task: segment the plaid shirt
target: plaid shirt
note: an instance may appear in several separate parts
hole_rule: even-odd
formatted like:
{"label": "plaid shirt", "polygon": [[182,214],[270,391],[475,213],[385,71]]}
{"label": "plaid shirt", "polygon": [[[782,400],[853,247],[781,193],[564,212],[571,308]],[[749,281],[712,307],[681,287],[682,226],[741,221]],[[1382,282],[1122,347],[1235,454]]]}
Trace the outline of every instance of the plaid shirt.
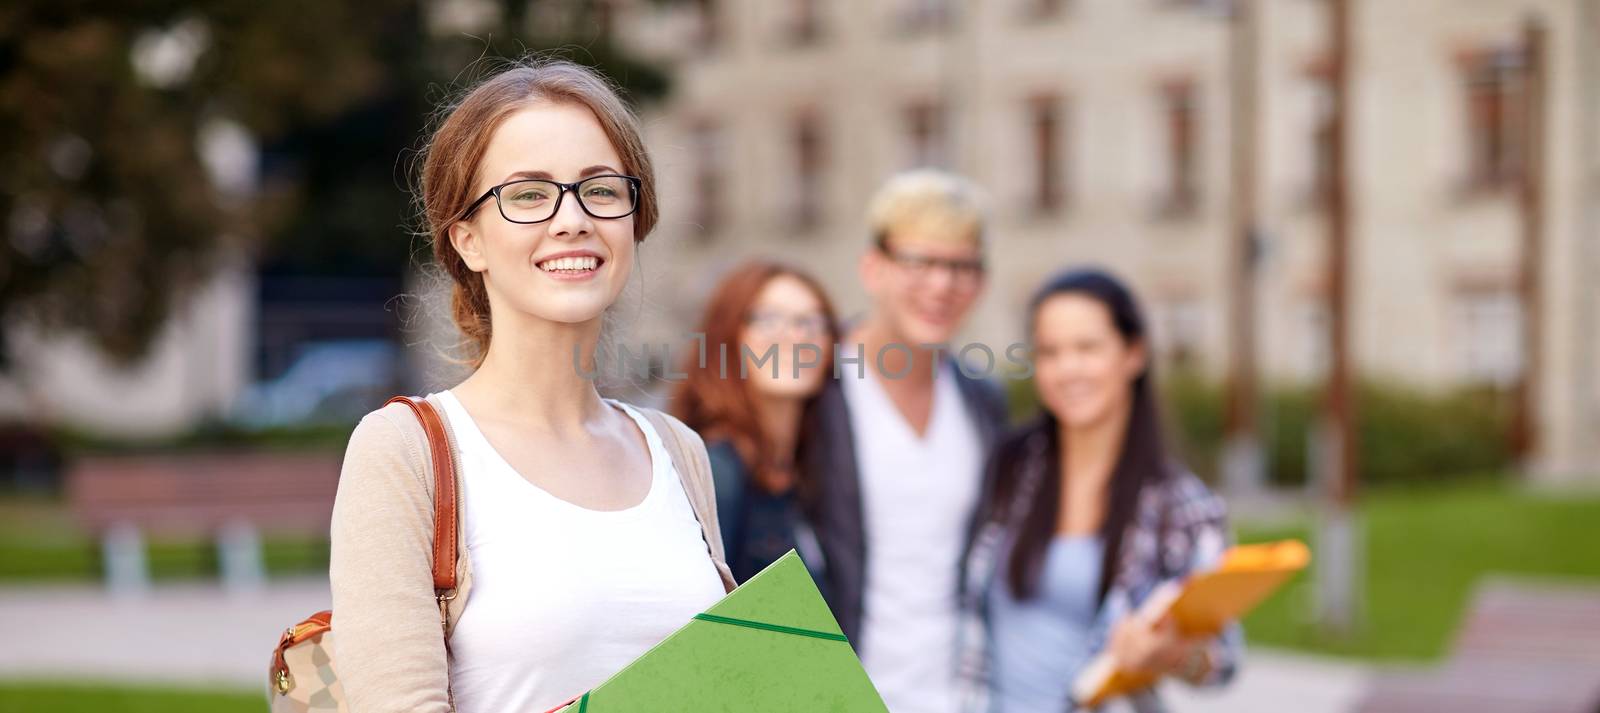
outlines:
{"label": "plaid shirt", "polygon": [[[1107,643],[1112,625],[1133,610],[1161,584],[1216,563],[1230,542],[1224,503],[1192,473],[1178,465],[1172,475],[1142,489],[1135,515],[1124,533],[1114,579],[1097,616],[1090,639],[1092,651],[1100,651]],[[1011,502],[987,505],[964,564],[958,673],[963,686],[963,713],[989,713],[989,656],[984,601],[1001,568],[1005,545],[1047,477],[1056,470],[1048,455],[1047,436],[1040,431],[1026,437],[1018,464],[1020,481]],[[1214,667],[1200,685],[1220,685],[1233,677],[1242,651],[1242,633],[1234,623],[1212,643],[1210,653]],[[1129,706],[1140,713],[1155,713],[1165,710],[1154,689],[1108,705]],[[1079,710],[1071,700],[1063,701],[1062,711]]]}

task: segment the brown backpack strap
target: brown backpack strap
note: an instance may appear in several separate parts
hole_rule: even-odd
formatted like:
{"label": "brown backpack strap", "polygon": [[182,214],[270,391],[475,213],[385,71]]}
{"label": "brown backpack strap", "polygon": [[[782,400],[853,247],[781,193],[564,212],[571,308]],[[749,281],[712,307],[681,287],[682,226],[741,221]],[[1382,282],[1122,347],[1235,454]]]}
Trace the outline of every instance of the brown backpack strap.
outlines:
{"label": "brown backpack strap", "polygon": [[452,452],[444,423],[435,407],[428,400],[396,395],[386,403],[403,403],[411,409],[423,426],[428,442],[435,482],[434,515],[434,536],[432,560],[434,588],[441,592],[452,592],[457,586],[458,541],[457,504],[457,476]]}
{"label": "brown backpack strap", "polygon": [[[396,395],[384,404],[402,403],[411,409],[423,427],[427,440],[435,484],[432,573],[447,655],[450,648],[449,602],[457,596],[458,532],[458,477],[447,429],[437,409],[428,400]],[[272,683],[279,695],[287,694],[293,685],[285,658],[285,652],[292,647],[332,629],[332,611],[321,611],[283,632],[273,654]],[[455,711],[453,687],[447,687],[448,710]]]}

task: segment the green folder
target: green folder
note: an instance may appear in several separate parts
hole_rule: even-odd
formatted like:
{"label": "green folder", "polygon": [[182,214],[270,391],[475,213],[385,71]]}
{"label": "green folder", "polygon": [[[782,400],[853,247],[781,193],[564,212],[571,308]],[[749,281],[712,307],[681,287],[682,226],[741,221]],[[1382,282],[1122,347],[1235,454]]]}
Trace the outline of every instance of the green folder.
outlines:
{"label": "green folder", "polygon": [[886,708],[797,554],[791,551],[587,694],[560,709],[562,713],[680,712],[845,713],[888,713]]}

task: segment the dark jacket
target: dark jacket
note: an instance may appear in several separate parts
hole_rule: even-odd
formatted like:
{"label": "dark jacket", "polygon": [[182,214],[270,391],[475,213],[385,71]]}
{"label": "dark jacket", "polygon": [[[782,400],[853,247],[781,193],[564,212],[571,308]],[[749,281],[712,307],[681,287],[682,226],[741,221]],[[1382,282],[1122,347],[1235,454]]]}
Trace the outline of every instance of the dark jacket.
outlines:
{"label": "dark jacket", "polygon": [[730,440],[714,439],[707,442],[707,450],[714,481],[719,519],[727,561],[737,582],[743,583],[793,549],[799,554],[821,591],[826,592],[822,555],[812,531],[806,522],[796,493],[770,494],[753,485],[751,471]]}
{"label": "dark jacket", "polygon": [[[866,542],[858,463],[851,427],[849,406],[838,378],[828,382],[807,414],[797,454],[797,466],[808,485],[806,508],[826,562],[827,594],[834,616],[854,647],[860,647],[866,565],[870,552]],[[940,366],[949,369],[986,452],[996,442],[1006,418],[1005,400],[1001,391],[989,381],[965,375],[952,361]],[[970,521],[956,525],[965,529],[973,526]],[[841,378],[857,378],[847,370]],[[972,477],[979,480],[983,474],[974,471]]]}

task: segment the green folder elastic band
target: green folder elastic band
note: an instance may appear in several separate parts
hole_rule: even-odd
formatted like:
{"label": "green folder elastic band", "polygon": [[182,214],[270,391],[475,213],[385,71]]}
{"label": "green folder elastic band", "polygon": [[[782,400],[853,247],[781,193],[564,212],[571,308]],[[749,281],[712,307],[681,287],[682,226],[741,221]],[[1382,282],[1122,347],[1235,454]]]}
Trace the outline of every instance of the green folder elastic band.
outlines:
{"label": "green folder elastic band", "polygon": [[698,620],[746,627],[756,629],[842,642],[849,642],[845,635],[779,625],[756,621],[739,619],[704,613],[699,613],[694,618]]}

